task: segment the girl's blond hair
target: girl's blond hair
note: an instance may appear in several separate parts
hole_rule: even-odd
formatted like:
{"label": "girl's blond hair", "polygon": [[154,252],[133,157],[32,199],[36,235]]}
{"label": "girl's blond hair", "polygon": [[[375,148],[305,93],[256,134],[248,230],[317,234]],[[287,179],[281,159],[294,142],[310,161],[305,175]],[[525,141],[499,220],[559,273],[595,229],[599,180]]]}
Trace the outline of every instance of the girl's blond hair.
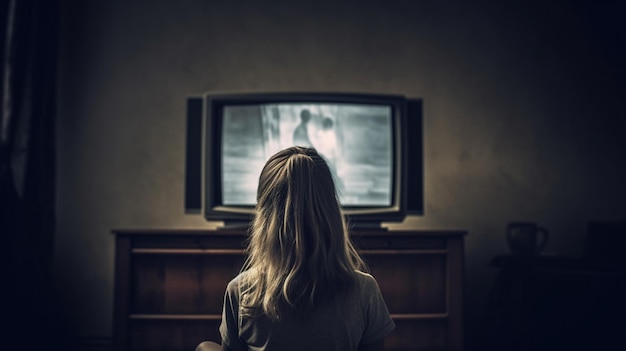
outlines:
{"label": "girl's blond hair", "polygon": [[331,172],[325,161],[313,148],[291,147],[278,152],[268,160],[260,174],[257,196],[256,215],[252,222],[247,249],[248,257],[243,269],[241,306],[244,314],[253,315],[261,312],[273,320],[280,318],[281,308],[290,308],[304,315],[318,304],[341,295],[355,285],[357,270],[365,269],[364,263],[351,243],[339,203]]}

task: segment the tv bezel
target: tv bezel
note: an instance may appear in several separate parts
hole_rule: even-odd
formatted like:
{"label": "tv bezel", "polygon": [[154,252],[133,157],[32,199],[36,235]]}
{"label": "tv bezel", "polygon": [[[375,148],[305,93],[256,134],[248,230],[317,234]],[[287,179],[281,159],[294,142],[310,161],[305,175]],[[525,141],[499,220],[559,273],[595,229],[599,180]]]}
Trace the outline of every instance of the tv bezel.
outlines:
{"label": "tv bezel", "polygon": [[[329,92],[265,92],[263,93],[207,93],[203,94],[204,139],[203,147],[204,155],[203,179],[204,195],[204,216],[207,221],[223,221],[226,226],[246,226],[254,216],[254,206],[231,206],[222,204],[220,190],[222,186],[221,156],[223,115],[221,112],[224,106],[231,105],[254,104],[299,103],[338,103],[391,106],[392,114],[391,120],[393,133],[393,181],[392,202],[390,206],[345,206],[341,208],[351,226],[379,228],[383,222],[400,222],[409,214],[422,214],[423,210],[420,202],[419,208],[407,209],[409,166],[414,172],[419,172],[419,179],[414,180],[421,182],[422,165],[421,142],[421,116],[408,116],[409,110],[406,97],[399,95],[363,93]],[[420,145],[419,151],[417,170],[415,164],[409,165],[409,134],[408,121],[410,117],[419,118],[419,123],[412,123],[420,127],[416,136]],[[424,192],[420,191],[420,197]]]}

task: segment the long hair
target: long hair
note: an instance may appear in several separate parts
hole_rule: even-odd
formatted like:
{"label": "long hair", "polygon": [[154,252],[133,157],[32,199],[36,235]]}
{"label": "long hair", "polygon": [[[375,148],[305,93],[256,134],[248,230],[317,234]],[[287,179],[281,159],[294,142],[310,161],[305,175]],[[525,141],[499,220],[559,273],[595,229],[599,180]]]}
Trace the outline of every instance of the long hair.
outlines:
{"label": "long hair", "polygon": [[314,149],[301,147],[290,147],[275,154],[267,161],[260,175],[257,196],[256,214],[252,222],[247,248],[248,257],[244,266],[242,300],[243,313],[251,315],[260,312],[275,320],[280,317],[281,307],[290,308],[304,315],[319,303],[343,294],[355,285],[357,270],[365,269],[364,263],[351,243],[339,203],[331,172],[325,161]]}

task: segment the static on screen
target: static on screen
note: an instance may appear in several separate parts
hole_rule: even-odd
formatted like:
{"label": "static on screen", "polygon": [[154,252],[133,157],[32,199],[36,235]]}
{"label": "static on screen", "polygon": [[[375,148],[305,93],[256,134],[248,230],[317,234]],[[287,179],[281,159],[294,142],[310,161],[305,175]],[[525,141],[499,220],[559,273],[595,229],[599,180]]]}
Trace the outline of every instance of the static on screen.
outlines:
{"label": "static on screen", "polygon": [[340,103],[280,103],[272,104],[225,105],[223,113],[222,148],[222,197],[224,205],[247,206],[255,204],[258,178],[264,164],[269,157],[281,149],[294,145],[314,147],[326,159],[334,173],[341,205],[354,207],[387,206],[392,204],[393,164],[392,111],[390,106]]}

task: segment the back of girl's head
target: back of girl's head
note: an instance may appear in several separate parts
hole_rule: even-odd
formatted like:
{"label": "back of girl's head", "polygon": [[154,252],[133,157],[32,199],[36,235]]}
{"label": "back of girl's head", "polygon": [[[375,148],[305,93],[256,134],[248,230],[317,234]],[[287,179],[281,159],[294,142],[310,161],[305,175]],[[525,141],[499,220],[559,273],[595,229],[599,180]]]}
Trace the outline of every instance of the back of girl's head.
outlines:
{"label": "back of girl's head", "polygon": [[[316,227],[328,223],[332,226],[342,225],[341,213],[331,172],[327,164],[313,148],[292,147],[280,151],[271,157],[267,162],[260,175],[257,196],[257,211],[264,214],[261,219],[275,217],[285,226],[299,226],[301,221],[306,221],[308,225]],[[278,216],[281,212],[284,216]]]}
{"label": "back of girl's head", "polygon": [[266,163],[259,178],[256,213],[252,224],[248,248],[249,254],[247,266],[253,287],[251,307],[261,307],[266,314],[277,318],[278,302],[285,302],[293,307],[306,309],[327,292],[335,289],[340,291],[352,282],[356,269],[362,268],[362,262],[349,241],[330,169],[323,159],[313,148],[291,147],[274,154]]}

